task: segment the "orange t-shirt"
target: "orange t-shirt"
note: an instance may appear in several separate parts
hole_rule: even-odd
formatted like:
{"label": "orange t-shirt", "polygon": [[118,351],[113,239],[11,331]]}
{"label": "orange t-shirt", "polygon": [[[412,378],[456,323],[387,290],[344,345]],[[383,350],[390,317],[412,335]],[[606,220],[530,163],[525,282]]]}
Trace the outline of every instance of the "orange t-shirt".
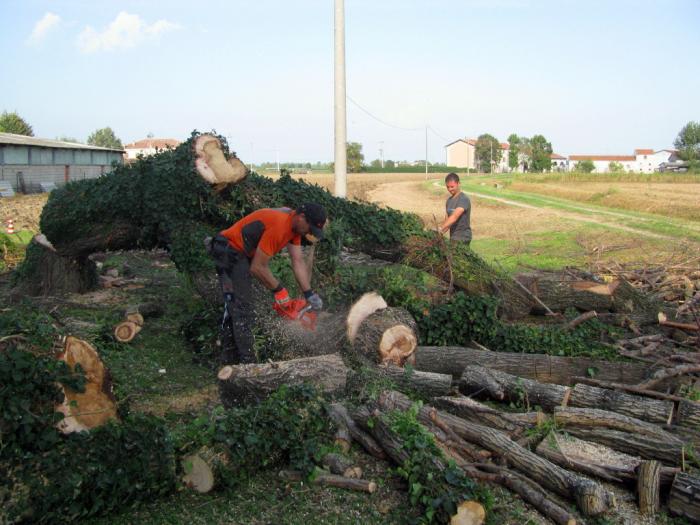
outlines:
{"label": "orange t-shirt", "polygon": [[277,208],[275,209],[260,209],[246,216],[235,223],[229,228],[220,232],[229,242],[232,247],[252,258],[257,248],[261,250],[270,257],[278,253],[289,243],[301,245],[301,236],[292,231],[292,219],[296,213],[290,208]]}

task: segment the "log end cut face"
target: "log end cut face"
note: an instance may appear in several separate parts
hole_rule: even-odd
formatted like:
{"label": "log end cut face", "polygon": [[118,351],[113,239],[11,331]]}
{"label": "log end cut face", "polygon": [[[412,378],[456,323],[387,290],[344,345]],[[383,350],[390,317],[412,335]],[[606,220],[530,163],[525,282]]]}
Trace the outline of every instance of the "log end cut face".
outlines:
{"label": "log end cut face", "polygon": [[221,143],[217,137],[207,134],[202,134],[195,141],[195,152],[197,157],[195,161],[195,166],[198,173],[208,182],[215,185],[232,183],[236,183],[246,177],[248,171],[244,164],[236,157],[232,157],[227,160],[222,149]]}
{"label": "log end cut face", "polygon": [[486,513],[484,507],[476,501],[465,501],[460,504],[457,509],[457,513],[451,517],[450,525],[482,525],[486,518]]}
{"label": "log end cut face", "polygon": [[210,466],[197,454],[183,458],[182,463],[183,470],[185,474],[182,479],[183,484],[199,493],[207,493],[211,491],[215,483],[215,477]]}
{"label": "log end cut face", "polygon": [[380,341],[379,350],[382,364],[394,364],[398,366],[404,366],[409,358],[412,357],[417,346],[417,340],[414,332],[410,327],[400,324],[391,327],[385,331]]}
{"label": "log end cut face", "polygon": [[346,323],[347,325],[347,338],[352,343],[356,336],[359,328],[363,321],[378,310],[384,309],[388,306],[385,300],[376,292],[368,292],[361,296],[352,306],[348,314]]}

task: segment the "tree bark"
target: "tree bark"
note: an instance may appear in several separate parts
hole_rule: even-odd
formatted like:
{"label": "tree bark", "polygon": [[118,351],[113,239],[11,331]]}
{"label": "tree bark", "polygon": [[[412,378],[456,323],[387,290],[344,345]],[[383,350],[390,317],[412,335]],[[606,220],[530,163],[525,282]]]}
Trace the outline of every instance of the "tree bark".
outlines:
{"label": "tree bark", "polygon": [[570,392],[570,388],[559,385],[541,383],[483,367],[474,365],[465,367],[459,383],[460,390],[466,395],[486,395],[493,399],[501,401],[509,401],[519,405],[524,409],[529,411],[531,407],[539,406],[546,411],[551,411],[554,407],[566,406]]}
{"label": "tree bark", "polygon": [[415,321],[409,312],[402,308],[387,307],[376,311],[364,319],[359,325],[352,343],[353,350],[359,354],[364,356],[373,363],[385,364],[390,363],[401,367],[408,361],[409,363],[417,345],[417,330]]}
{"label": "tree bark", "polygon": [[330,418],[338,428],[345,428],[353,440],[360,444],[369,454],[379,459],[386,459],[386,455],[384,451],[374,438],[358,426],[354,419],[350,415],[346,407],[340,403],[331,403],[327,405],[326,410]]}
{"label": "tree bark", "polygon": [[658,426],[641,420],[606,410],[589,408],[557,407],[554,411],[554,420],[556,424],[565,427],[607,428],[651,437],[661,442],[665,441],[669,442],[680,441],[676,437],[662,429]]}
{"label": "tree bark", "polygon": [[336,453],[328,453],[323,457],[322,462],[324,466],[327,466],[329,471],[334,474],[349,478],[354,478],[358,479],[362,477],[362,469],[358,467],[347,457]]}
{"label": "tree bark", "polygon": [[[334,487],[370,493],[374,493],[377,488],[376,482],[361,479],[349,478],[331,474],[318,474],[310,483],[318,485]],[[288,481],[305,481],[305,477],[301,471],[283,470],[279,472],[279,477]]]}
{"label": "tree bark", "polygon": [[654,515],[659,511],[660,505],[660,488],[661,464],[657,461],[642,461],[639,467],[639,474],[637,488],[639,505],[641,513],[647,515]]}
{"label": "tree bark", "polygon": [[344,392],[348,370],[338,354],[329,355],[260,364],[248,364],[223,367],[218,374],[221,401],[227,407],[259,402],[265,399],[282,385],[299,385],[303,383],[311,383],[324,392],[330,394],[338,394]]}
{"label": "tree bark", "polygon": [[[596,483],[559,467],[521,447],[504,434],[488,427],[468,422],[447,414],[438,412],[438,417],[444,421],[461,437],[467,441],[478,445],[502,457],[522,472],[545,488],[565,497],[574,499],[583,513],[590,516],[601,514],[614,505],[614,496]],[[413,405],[409,398],[398,392],[384,392],[379,399],[379,405],[384,410],[407,410]],[[419,418],[422,422],[429,423],[433,409],[424,405],[419,412]],[[460,423],[454,425],[456,419]]]}
{"label": "tree bark", "polygon": [[392,380],[395,384],[403,389],[409,389],[427,398],[446,395],[451,390],[452,378],[450,375],[419,371],[414,369],[409,369],[396,366],[390,364],[388,365],[379,367],[380,372]]}
{"label": "tree bark", "polygon": [[700,433],[700,402],[688,400],[679,401],[677,413],[677,421],[678,425],[692,429]]}
{"label": "tree bark", "polygon": [[681,472],[677,474],[673,483],[669,497],[669,509],[672,514],[681,516],[687,518],[693,523],[700,523],[700,477]]}
{"label": "tree bark", "polygon": [[568,405],[573,407],[594,408],[612,411],[646,421],[658,424],[670,424],[672,419],[674,406],[672,402],[646,398],[612,390],[603,389],[587,385],[577,384],[572,391]]}
{"label": "tree bark", "polygon": [[544,354],[533,354],[498,352],[473,348],[448,346],[444,347],[418,346],[415,353],[416,359],[415,367],[420,370],[449,374],[458,380],[467,365],[478,365],[546,383],[569,385],[573,384],[572,377],[589,375],[589,371],[594,371],[597,379],[622,383],[637,384],[645,379],[649,369],[646,365],[635,363],[618,363],[579,357],[561,357]]}

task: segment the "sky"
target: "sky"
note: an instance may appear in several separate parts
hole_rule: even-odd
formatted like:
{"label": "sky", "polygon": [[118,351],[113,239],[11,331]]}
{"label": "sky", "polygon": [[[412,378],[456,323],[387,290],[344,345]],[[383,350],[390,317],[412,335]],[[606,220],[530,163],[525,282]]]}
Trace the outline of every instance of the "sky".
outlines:
{"label": "sky", "polygon": [[[512,132],[525,137],[543,133],[559,154],[631,154],[634,148],[668,149],[682,126],[700,117],[700,0],[346,0],[347,140],[361,143],[366,160],[378,158],[382,147],[385,159],[414,160],[425,158],[425,125],[429,126],[428,157],[431,162],[444,162],[447,142],[488,132],[505,142]],[[16,111],[33,126],[35,137],[74,137],[83,142],[92,131],[109,125],[125,144],[148,136],[185,140],[193,129],[222,133],[244,162],[283,161],[328,161],[333,159],[334,1],[327,0],[0,0],[0,111]]]}

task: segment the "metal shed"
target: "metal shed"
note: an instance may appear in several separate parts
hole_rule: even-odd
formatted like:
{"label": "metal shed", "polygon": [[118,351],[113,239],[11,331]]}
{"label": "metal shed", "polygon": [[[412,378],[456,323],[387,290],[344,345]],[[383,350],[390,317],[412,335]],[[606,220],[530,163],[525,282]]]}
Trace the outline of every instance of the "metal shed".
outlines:
{"label": "metal shed", "polygon": [[111,170],[113,163],[123,164],[124,150],[105,148],[83,144],[44,139],[7,133],[0,133],[0,181],[9,182],[16,192],[29,193],[41,191],[41,183],[53,183],[58,186],[72,180],[95,178]]}

